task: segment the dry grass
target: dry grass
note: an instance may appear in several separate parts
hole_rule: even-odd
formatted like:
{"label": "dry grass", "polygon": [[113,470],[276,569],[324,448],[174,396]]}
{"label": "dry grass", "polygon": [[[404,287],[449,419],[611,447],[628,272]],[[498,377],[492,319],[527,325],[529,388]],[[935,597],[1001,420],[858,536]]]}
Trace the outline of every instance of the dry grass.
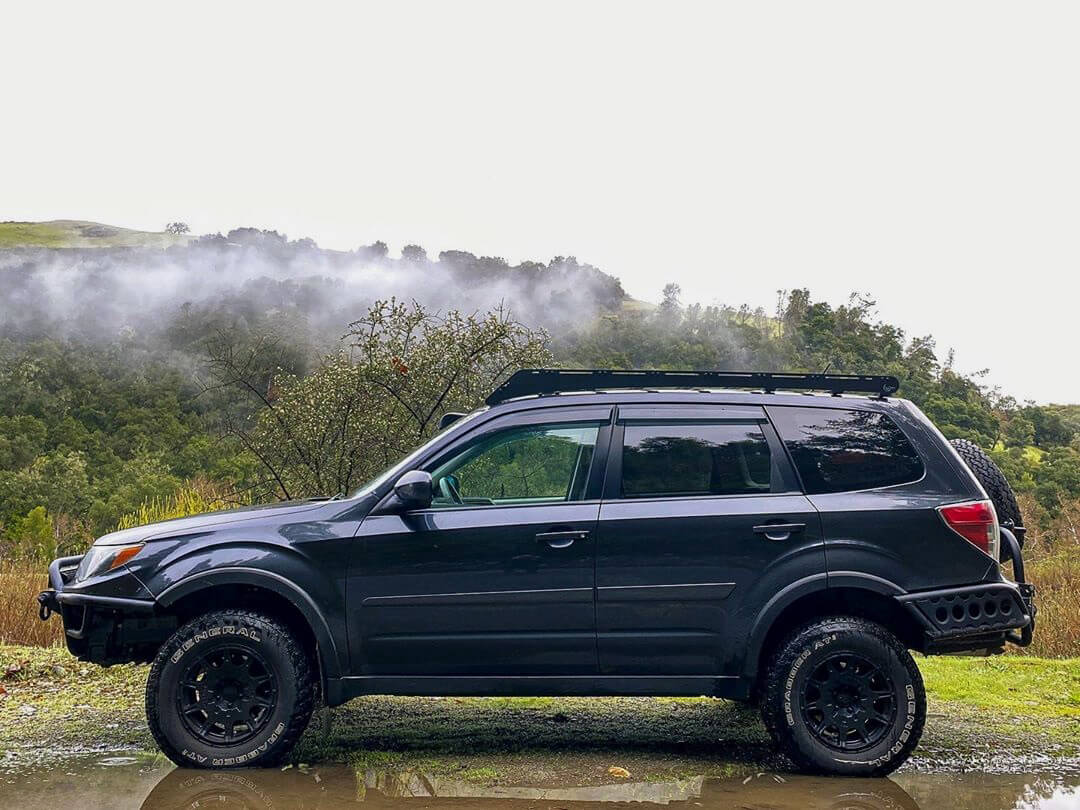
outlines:
{"label": "dry grass", "polygon": [[1028,530],[1024,550],[1027,578],[1036,585],[1037,626],[1033,644],[1023,654],[1055,658],[1080,657],[1080,498],[1064,503],[1053,518],[1030,495],[1021,494],[1018,499]]}
{"label": "dry grass", "polygon": [[1021,652],[1026,655],[1054,658],[1080,657],[1080,561],[1075,552],[1067,550],[1051,556],[1035,560],[1028,565],[1027,578],[1036,585],[1037,624],[1032,646]]}
{"label": "dry grass", "polygon": [[36,595],[48,585],[45,565],[35,563],[14,563],[0,562],[0,644],[13,644],[33,646],[48,646],[62,642],[61,622],[55,617],[44,623],[38,617]]}

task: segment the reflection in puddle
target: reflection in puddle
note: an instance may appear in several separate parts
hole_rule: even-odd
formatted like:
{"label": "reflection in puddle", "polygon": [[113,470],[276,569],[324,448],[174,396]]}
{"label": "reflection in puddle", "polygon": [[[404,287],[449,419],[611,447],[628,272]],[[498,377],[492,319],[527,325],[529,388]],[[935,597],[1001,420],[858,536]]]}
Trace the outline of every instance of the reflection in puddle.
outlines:
{"label": "reflection in puddle", "polygon": [[698,777],[668,781],[630,782],[583,786],[487,786],[415,770],[356,773],[343,769],[322,769],[306,772],[197,772],[176,770],[165,777],[145,800],[141,810],[175,810],[206,807],[289,808],[390,807],[417,810],[424,808],[503,808],[521,810],[528,808],[607,808],[620,803],[650,803],[669,807],[718,808],[767,808],[801,810],[918,810],[918,806],[906,791],[891,780],[843,780],[759,774],[746,779],[723,780]]}
{"label": "reflection in puddle", "polygon": [[597,784],[566,784],[567,780],[530,784],[489,784],[415,767],[354,769],[341,765],[284,770],[202,771],[175,769],[161,757],[88,758],[41,770],[18,770],[0,773],[0,808],[78,807],[82,810],[101,808],[139,808],[143,810],[313,808],[398,808],[416,810],[431,808],[582,809],[627,805],[681,808],[772,810],[1061,810],[1080,807],[1080,775],[1060,777],[966,773],[900,773],[891,779],[857,780],[765,773],[736,778],[601,779]]}

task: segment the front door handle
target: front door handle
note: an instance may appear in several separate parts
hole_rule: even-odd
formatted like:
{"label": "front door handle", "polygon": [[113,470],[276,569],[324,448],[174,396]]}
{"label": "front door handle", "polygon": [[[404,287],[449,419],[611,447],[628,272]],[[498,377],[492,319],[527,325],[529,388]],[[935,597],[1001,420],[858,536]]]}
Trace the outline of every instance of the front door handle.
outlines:
{"label": "front door handle", "polygon": [[754,526],[753,530],[755,534],[764,535],[767,539],[779,541],[788,539],[794,533],[803,531],[806,527],[806,523],[766,523],[768,524]]}
{"label": "front door handle", "polygon": [[558,549],[570,547],[575,541],[588,539],[589,532],[584,530],[571,530],[567,531],[550,531],[536,534],[536,541],[546,543],[549,547]]}

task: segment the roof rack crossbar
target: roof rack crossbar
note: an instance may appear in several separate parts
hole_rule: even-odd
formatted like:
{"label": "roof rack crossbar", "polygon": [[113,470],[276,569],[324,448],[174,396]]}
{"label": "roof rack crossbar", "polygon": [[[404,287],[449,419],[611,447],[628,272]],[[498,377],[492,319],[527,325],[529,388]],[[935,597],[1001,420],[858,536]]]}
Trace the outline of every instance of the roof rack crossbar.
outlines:
{"label": "roof rack crossbar", "polygon": [[899,383],[896,377],[882,375],[814,374],[722,371],[613,370],[591,369],[524,369],[517,372],[487,397],[486,404],[494,405],[516,397],[611,389],[708,388],[745,388],[760,389],[769,394],[779,389],[794,390],[826,391],[836,395],[847,393],[869,393],[883,398],[898,391]]}

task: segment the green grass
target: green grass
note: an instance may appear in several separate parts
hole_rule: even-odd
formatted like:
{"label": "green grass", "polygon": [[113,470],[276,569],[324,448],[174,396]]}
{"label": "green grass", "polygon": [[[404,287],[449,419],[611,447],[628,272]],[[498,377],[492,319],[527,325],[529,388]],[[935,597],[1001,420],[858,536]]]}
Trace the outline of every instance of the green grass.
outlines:
{"label": "green grass", "polygon": [[933,657],[919,658],[918,663],[925,680],[929,697],[933,700],[964,705],[991,713],[1027,717],[1080,719],[1080,659],[1046,659],[1017,656],[1001,656],[990,658]]}
{"label": "green grass", "polygon": [[191,239],[190,235],[178,236],[161,232],[148,232],[122,228],[87,221],[55,220],[44,222],[0,222],[0,248],[29,247],[64,248],[111,247],[155,247],[162,248],[177,244],[184,244]]}

